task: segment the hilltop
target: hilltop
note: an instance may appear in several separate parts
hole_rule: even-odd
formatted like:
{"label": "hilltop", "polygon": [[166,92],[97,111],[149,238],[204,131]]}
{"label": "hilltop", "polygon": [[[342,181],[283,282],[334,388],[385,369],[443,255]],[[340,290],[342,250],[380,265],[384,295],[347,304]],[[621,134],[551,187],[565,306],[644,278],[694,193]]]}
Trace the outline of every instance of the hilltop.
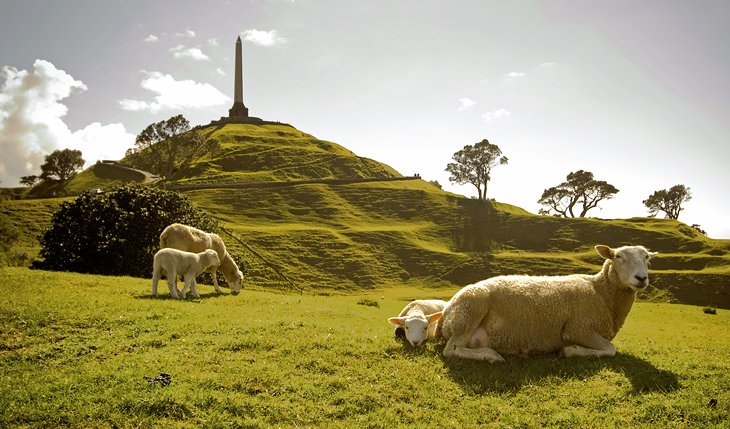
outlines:
{"label": "hilltop", "polygon": [[[179,191],[220,220],[228,246],[247,257],[249,282],[270,286],[339,291],[405,286],[428,287],[460,286],[492,275],[517,273],[540,274],[597,273],[602,262],[592,249],[598,242],[611,245],[641,244],[661,253],[653,262],[652,290],[643,299],[730,308],[730,241],[709,239],[681,222],[650,218],[612,220],[590,219],[564,219],[536,215],[508,204],[474,200],[444,191],[418,177],[405,177],[387,165],[357,155],[335,143],[324,141],[284,124],[231,124],[199,128],[208,140],[190,158],[178,160],[176,173],[154,185]],[[92,179],[94,175],[101,177],[96,167],[80,174],[69,186],[79,189],[80,180],[89,188],[106,187]],[[140,168],[138,153],[119,161],[123,165]],[[10,202],[9,214],[30,202],[20,200]],[[135,176],[129,180],[140,182],[142,178]]]}

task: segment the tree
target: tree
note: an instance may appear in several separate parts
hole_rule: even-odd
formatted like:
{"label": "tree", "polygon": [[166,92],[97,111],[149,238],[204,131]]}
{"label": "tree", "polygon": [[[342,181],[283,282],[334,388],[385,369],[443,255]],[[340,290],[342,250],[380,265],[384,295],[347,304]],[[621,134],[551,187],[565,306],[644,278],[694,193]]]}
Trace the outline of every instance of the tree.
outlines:
{"label": "tree", "polygon": [[[166,177],[171,177],[175,170],[176,163],[187,158],[202,142],[203,138],[196,130],[191,130],[189,121],[182,115],[178,115],[165,120],[147,126],[137,137],[135,141],[136,150],[131,153],[138,153],[144,151],[144,157],[147,167]],[[127,155],[131,154],[129,150]]]}
{"label": "tree", "polygon": [[693,224],[690,226],[703,235],[707,236],[707,232],[698,224]]}
{"label": "tree", "polygon": [[85,162],[82,156],[81,150],[64,149],[62,150],[56,150],[45,157],[45,162],[41,166],[42,173],[39,178],[46,180],[56,178],[60,181],[66,181],[75,176],[76,172],[82,168]]}
{"label": "tree", "polygon": [[499,147],[485,139],[473,145],[467,145],[452,156],[454,162],[447,165],[446,171],[452,174],[448,180],[460,184],[470,183],[477,188],[479,200],[486,200],[487,188],[488,183],[491,178],[491,171],[494,167],[508,163],[508,158],[503,156]]}
{"label": "tree", "polygon": [[649,209],[650,216],[655,217],[660,210],[665,213],[665,217],[671,219],[678,219],[679,214],[684,209],[680,206],[684,203],[691,200],[690,188],[686,187],[680,183],[672,187],[668,190],[665,189],[656,191],[645,200],[641,202]]}
{"label": "tree", "polygon": [[593,173],[581,170],[567,174],[565,182],[553,187],[546,189],[538,201],[539,204],[547,206],[547,209],[540,209],[540,214],[553,214],[564,217],[576,217],[575,210],[578,206],[581,210],[578,217],[585,217],[588,211],[598,206],[598,203],[603,200],[611,198],[620,191],[613,186],[604,181],[599,181],[594,179]]}
{"label": "tree", "polygon": [[39,178],[37,175],[27,175],[29,176],[24,176],[20,177],[20,181],[19,179],[20,184],[31,187],[35,185]]}
{"label": "tree", "polygon": [[177,222],[186,224],[208,231],[215,231],[218,223],[207,214],[195,208],[189,199],[175,192],[137,185],[121,187],[102,195],[95,195],[89,192],[83,193],[72,202],[63,203],[53,217],[51,227],[42,235],[40,257],[44,259],[34,263],[34,267],[42,269],[111,275],[127,275],[139,277],[149,277],[154,253],[159,249],[159,235],[167,225]]}

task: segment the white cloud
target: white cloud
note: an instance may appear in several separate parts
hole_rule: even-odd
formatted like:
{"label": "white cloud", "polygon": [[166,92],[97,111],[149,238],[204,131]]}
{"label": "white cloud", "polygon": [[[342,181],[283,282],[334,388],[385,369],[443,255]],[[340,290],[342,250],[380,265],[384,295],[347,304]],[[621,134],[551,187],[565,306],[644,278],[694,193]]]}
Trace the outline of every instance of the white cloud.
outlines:
{"label": "white cloud", "polygon": [[262,31],[254,29],[250,29],[243,32],[244,40],[249,41],[257,45],[264,46],[273,46],[279,44],[284,44],[287,40],[284,38],[279,36],[276,30]]}
{"label": "white cloud", "polygon": [[97,160],[109,159],[116,160],[123,158],[127,149],[133,147],[136,136],[127,132],[123,124],[119,123],[115,123],[104,125],[97,122],[88,125],[84,128],[73,133],[73,141],[69,143],[68,148],[77,149],[81,151],[86,162],[85,166],[89,166]]}
{"label": "white cloud", "polygon": [[556,63],[552,62],[543,62],[545,63],[541,63],[538,67],[540,69],[551,69],[555,67],[556,65]]}
{"label": "white cloud", "polygon": [[159,41],[159,37],[155,35],[151,34],[145,38],[144,41],[147,42],[155,42]]}
{"label": "white cloud", "polygon": [[472,107],[478,103],[468,98],[461,98],[457,101],[459,101],[459,106],[457,110],[458,111],[460,112],[468,109]]}
{"label": "white cloud", "polygon": [[225,76],[227,75],[226,72],[221,68],[219,67],[216,69],[216,73],[221,76]]}
{"label": "white cloud", "polygon": [[219,42],[217,38],[211,38],[209,39],[208,40],[208,44],[212,46],[219,46]]}
{"label": "white cloud", "polygon": [[499,109],[494,111],[485,113],[481,115],[481,118],[485,120],[486,122],[491,123],[500,120],[508,118],[511,114],[510,112],[505,109]]}
{"label": "white cloud", "polygon": [[103,125],[97,122],[76,131],[71,131],[63,120],[68,108],[60,102],[75,92],[87,90],[86,85],[62,70],[57,69],[52,63],[40,59],[35,61],[31,71],[19,70],[12,67],[2,67],[2,74],[5,80],[0,92],[0,179],[6,187],[16,184],[19,176],[40,174],[40,166],[44,161],[44,157],[57,149],[69,148],[81,150],[87,166],[102,158],[120,159],[126,150],[133,145],[135,136],[126,132],[122,124],[111,124]]}
{"label": "white cloud", "polygon": [[506,82],[511,82],[523,78],[527,75],[523,72],[510,72],[505,75],[503,80]]}
{"label": "white cloud", "polygon": [[185,29],[187,30],[183,33],[176,33],[176,36],[179,37],[184,37],[195,38],[196,36],[196,35],[195,31],[189,29]]}
{"label": "white cloud", "polygon": [[177,47],[170,48],[170,52],[172,52],[175,58],[188,58],[197,61],[206,61],[210,58],[202,52],[200,48],[187,48],[182,45],[175,46]]}
{"label": "white cloud", "polygon": [[158,72],[145,72],[146,76],[141,83],[141,87],[157,94],[152,101],[147,101],[124,99],[119,102],[122,109],[130,111],[147,111],[154,113],[164,110],[203,109],[227,104],[231,99],[208,83],[199,83],[192,80],[177,80],[171,75]]}

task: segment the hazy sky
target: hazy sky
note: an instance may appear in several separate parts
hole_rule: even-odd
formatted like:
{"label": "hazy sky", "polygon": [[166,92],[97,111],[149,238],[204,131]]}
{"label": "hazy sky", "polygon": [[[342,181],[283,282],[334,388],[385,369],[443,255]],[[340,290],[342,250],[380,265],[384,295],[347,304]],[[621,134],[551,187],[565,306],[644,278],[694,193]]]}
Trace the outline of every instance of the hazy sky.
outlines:
{"label": "hazy sky", "polygon": [[679,217],[687,224],[699,224],[714,238],[730,238],[730,46],[730,0],[513,1],[345,0],[192,1],[0,0],[0,180],[3,186],[15,186],[20,175],[38,174],[44,156],[56,148],[80,148],[89,164],[97,159],[120,159],[146,125],[182,113],[194,126],[224,116],[232,103],[234,43],[239,34],[244,40],[244,101],[252,116],[289,123],[301,130],[387,164],[406,175],[418,173],[426,180],[438,180],[447,190],[470,196],[477,195],[473,185],[452,186],[444,169],[455,151],[486,138],[500,147],[510,163],[494,169],[487,196],[537,212],[542,191],[563,181],[568,173],[582,169],[616,186],[621,192],[588,214],[606,219],[648,215],[641,201],[657,190],[683,184],[691,188],[693,198]]}

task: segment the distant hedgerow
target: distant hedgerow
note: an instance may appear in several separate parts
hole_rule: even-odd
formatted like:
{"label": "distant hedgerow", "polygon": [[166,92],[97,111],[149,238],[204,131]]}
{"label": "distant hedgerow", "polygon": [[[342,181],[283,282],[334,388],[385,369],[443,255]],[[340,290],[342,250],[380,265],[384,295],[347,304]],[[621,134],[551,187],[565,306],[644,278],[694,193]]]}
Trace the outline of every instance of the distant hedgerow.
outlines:
{"label": "distant hedgerow", "polygon": [[148,277],[151,272],[153,254],[159,249],[159,235],[165,227],[172,223],[179,222],[208,231],[215,231],[218,223],[206,213],[194,207],[189,199],[177,193],[144,186],[133,185],[118,188],[108,193],[98,196],[86,191],[72,202],[62,204],[58,212],[54,214],[51,226],[40,239],[42,248],[39,255],[43,260],[34,262],[33,267],[41,269],[111,275],[126,275],[138,277]]}

